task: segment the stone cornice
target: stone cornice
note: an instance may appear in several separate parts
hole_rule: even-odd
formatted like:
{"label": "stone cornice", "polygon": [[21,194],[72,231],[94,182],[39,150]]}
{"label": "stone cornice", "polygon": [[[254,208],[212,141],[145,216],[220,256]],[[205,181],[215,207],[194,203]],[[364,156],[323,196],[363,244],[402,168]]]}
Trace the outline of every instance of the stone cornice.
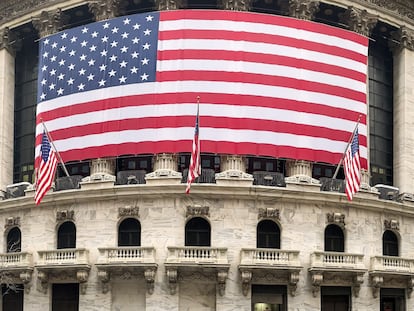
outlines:
{"label": "stone cornice", "polygon": [[[414,2],[410,0],[333,0],[327,0],[327,2],[345,5],[359,4],[367,8],[375,9],[378,13],[387,14],[394,17],[398,20],[408,22],[414,26]],[[67,0],[22,0],[18,1],[12,0],[2,0],[0,3],[0,25],[19,17],[26,15],[30,15],[30,13],[35,11],[44,10],[51,6],[55,6],[61,4],[66,6],[68,2]],[[88,3],[92,1],[83,1],[79,0],[78,3]],[[78,2],[74,0],[73,3]]]}

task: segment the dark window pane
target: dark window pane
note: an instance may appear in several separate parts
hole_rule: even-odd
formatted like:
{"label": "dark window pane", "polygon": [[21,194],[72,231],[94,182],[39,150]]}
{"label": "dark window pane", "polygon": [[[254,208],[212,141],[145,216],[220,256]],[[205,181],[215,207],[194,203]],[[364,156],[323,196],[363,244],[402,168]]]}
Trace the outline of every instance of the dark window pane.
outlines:
{"label": "dark window pane", "polygon": [[19,228],[15,227],[10,230],[7,235],[7,251],[8,253],[13,252],[20,252],[21,250],[21,232]]}
{"label": "dark window pane", "polygon": [[141,232],[141,227],[139,221],[133,218],[128,218],[124,220],[123,220],[119,226],[118,237],[118,246],[140,246]]}
{"label": "dark window pane", "polygon": [[388,230],[384,232],[383,237],[383,255],[388,256],[399,256],[398,243],[398,239],[396,235],[391,231]]}
{"label": "dark window pane", "polygon": [[342,230],[339,226],[335,225],[328,225],[325,230],[325,251],[345,252],[344,251],[344,235]]}
{"label": "dark window pane", "polygon": [[67,284],[53,284],[52,289],[52,311],[79,311],[79,283],[69,283]]}
{"label": "dark window pane", "polygon": [[186,225],[185,230],[185,246],[211,246],[211,232],[210,225],[204,218],[196,217],[189,220]]}
{"label": "dark window pane", "polygon": [[59,249],[72,248],[76,248],[76,229],[75,224],[69,221],[64,223],[60,226],[58,230],[57,247]]}
{"label": "dark window pane", "polygon": [[259,223],[257,227],[257,248],[272,248],[279,249],[280,247],[280,230],[278,225],[274,222],[270,220],[264,220],[260,222]]}

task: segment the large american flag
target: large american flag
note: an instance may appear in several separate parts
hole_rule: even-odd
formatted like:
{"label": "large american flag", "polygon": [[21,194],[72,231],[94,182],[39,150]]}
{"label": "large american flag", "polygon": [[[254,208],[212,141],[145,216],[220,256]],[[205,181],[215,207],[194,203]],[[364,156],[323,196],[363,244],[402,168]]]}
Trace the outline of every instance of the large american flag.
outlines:
{"label": "large american flag", "polygon": [[36,150],[39,155],[42,132],[41,119],[45,123],[64,162],[76,160],[132,154],[190,151],[194,128],[194,98],[200,96],[204,101],[199,113],[203,116],[203,152],[226,154],[259,155],[338,164],[357,119],[361,114],[360,135],[361,166],[367,166],[366,81],[368,39],[355,33],[321,24],[279,16],[245,12],[210,10],[178,10],[131,15],[103,21],[71,29],[43,38],[40,43],[36,143]]}
{"label": "large american flag", "polygon": [[359,152],[359,140],[358,129],[356,129],[354,135],[353,133],[352,139],[345,153],[344,162],[344,170],[346,183],[345,192],[347,196],[348,200],[352,200],[354,194],[358,192],[360,188],[361,180],[361,168]]}

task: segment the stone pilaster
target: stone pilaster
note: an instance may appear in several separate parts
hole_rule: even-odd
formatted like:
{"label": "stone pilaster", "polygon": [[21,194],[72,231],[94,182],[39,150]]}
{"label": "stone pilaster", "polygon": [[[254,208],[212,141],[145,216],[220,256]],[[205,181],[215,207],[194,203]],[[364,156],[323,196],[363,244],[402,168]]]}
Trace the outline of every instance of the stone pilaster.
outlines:
{"label": "stone pilaster", "polygon": [[289,0],[289,16],[300,19],[307,20],[313,20],[315,16],[315,15],[319,10],[319,1],[313,0]]}
{"label": "stone pilaster", "polygon": [[32,23],[35,28],[38,32],[40,37],[44,37],[60,31],[67,22],[68,18],[60,9],[49,11],[43,11],[38,15],[32,18]]}
{"label": "stone pilaster", "polygon": [[346,25],[348,25],[350,30],[356,32],[360,34],[368,37],[378,21],[378,16],[370,13],[365,10],[363,10],[353,7],[349,7],[346,11],[340,18],[341,22]]}
{"label": "stone pilaster", "polygon": [[6,28],[0,30],[0,168],[0,199],[4,198],[7,184],[13,184],[13,152],[14,130],[14,91],[15,69],[15,59],[13,51],[10,47],[10,31]]}
{"label": "stone pilaster", "polygon": [[168,183],[177,184],[181,183],[182,173],[177,172],[178,168],[177,154],[167,153],[161,153],[163,154],[158,154],[154,156],[154,160],[153,167],[154,171],[150,173],[145,176],[146,183],[151,184],[162,182],[163,183]]}
{"label": "stone pilaster", "polygon": [[221,172],[216,174],[215,178],[218,185],[227,185],[225,184],[232,185],[252,185],[253,181],[252,175],[246,173],[246,160],[244,157],[235,155],[225,155],[221,157]]}
{"label": "stone pilaster", "polygon": [[115,174],[115,159],[109,159],[100,158],[91,160],[90,169],[90,173],[91,175],[82,179],[81,186],[82,189],[99,187],[101,188],[106,186],[110,187],[114,185],[116,179]]}
{"label": "stone pilaster", "polygon": [[243,11],[249,11],[251,6],[252,1],[250,0],[222,0],[222,8],[226,10]]}
{"label": "stone pilaster", "polygon": [[286,165],[287,173],[286,182],[289,183],[315,184],[319,185],[319,181],[312,178],[312,173],[313,165],[311,162],[303,160],[287,160]]}
{"label": "stone pilaster", "polygon": [[156,0],[156,6],[160,11],[165,10],[174,10],[182,8],[183,5],[181,0]]}
{"label": "stone pilaster", "polygon": [[394,115],[393,119],[394,129],[393,128],[394,135],[393,139],[394,149],[394,165],[393,169],[394,173],[394,185],[399,188],[400,193],[414,193],[414,170],[413,166],[414,160],[414,133],[412,129],[414,128],[414,93],[413,89],[414,83],[414,30],[403,27],[394,35],[394,40],[400,42],[400,45],[393,48],[394,66],[394,72],[393,76],[394,86]]}
{"label": "stone pilaster", "polygon": [[125,3],[120,0],[102,0],[98,1],[92,1],[88,3],[89,9],[89,10],[95,17],[95,21],[100,21],[113,18],[119,16],[123,15],[124,11],[124,4]]}

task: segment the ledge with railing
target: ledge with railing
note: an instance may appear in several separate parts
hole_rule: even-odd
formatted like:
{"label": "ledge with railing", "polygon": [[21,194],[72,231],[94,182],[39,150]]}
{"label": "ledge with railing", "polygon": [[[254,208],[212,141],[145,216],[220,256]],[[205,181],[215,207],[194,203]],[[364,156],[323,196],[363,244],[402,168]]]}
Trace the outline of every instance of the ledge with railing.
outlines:
{"label": "ledge with railing", "polygon": [[78,248],[74,249],[62,249],[42,251],[38,251],[39,258],[38,261],[37,266],[47,267],[48,266],[67,266],[69,265],[74,266],[85,265],[89,265],[89,251],[85,249]]}
{"label": "ledge with railing", "polygon": [[110,265],[125,264],[136,264],[155,263],[155,249],[152,247],[114,247],[112,248],[99,248],[99,253],[98,264],[106,264]]}
{"label": "ledge with railing", "polygon": [[321,270],[335,270],[337,269],[345,271],[360,270],[366,270],[363,261],[364,255],[360,254],[345,253],[339,252],[315,252],[311,254],[311,269],[317,268]]}
{"label": "ledge with railing", "polygon": [[243,248],[241,251],[241,256],[240,265],[245,266],[277,266],[285,268],[294,267],[300,267],[299,251],[285,250],[276,249],[256,248]]}
{"label": "ledge with railing", "polygon": [[0,254],[0,269],[16,269],[20,268],[24,269],[33,266],[32,254],[31,253],[23,252],[13,252],[11,253],[4,253]]}
{"label": "ledge with railing", "polygon": [[402,274],[414,274],[414,259],[410,259],[393,256],[376,256],[371,258],[370,271],[375,272],[389,273]]}
{"label": "ledge with railing", "polygon": [[168,252],[167,263],[176,264],[201,264],[226,265],[228,264],[227,253],[227,248],[203,247],[188,246],[186,247],[168,247]]}

